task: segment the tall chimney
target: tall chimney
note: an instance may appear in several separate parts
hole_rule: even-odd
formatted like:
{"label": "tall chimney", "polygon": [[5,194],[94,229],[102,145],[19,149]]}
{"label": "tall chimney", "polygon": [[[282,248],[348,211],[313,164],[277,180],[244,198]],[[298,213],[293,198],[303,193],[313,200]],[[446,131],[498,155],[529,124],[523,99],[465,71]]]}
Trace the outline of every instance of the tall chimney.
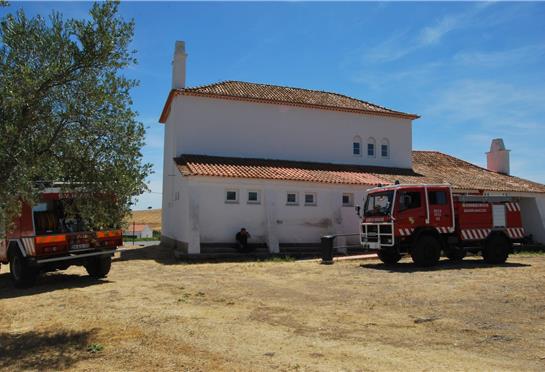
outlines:
{"label": "tall chimney", "polygon": [[185,52],[185,41],[176,41],[174,55],[172,63],[172,89],[181,89],[185,88],[186,72],[186,61],[187,55]]}
{"label": "tall chimney", "polygon": [[509,154],[510,150],[506,150],[503,140],[504,139],[498,138],[492,140],[490,151],[486,153],[487,155],[487,169],[492,171],[509,175],[510,171],[510,165]]}

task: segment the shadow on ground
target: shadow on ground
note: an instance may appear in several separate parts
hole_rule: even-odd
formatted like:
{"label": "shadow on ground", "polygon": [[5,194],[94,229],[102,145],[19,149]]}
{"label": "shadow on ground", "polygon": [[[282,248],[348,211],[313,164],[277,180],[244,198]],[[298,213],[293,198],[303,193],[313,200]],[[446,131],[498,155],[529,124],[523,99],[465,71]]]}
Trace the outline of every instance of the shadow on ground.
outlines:
{"label": "shadow on ground", "polygon": [[41,332],[31,331],[23,333],[10,333],[0,332],[0,370],[55,370],[68,369],[78,361],[92,357],[92,354],[86,350],[95,331],[92,330],[83,332],[65,331],[61,331]]}
{"label": "shadow on ground", "polygon": [[179,264],[184,262],[174,256],[173,250],[160,245],[151,245],[138,248],[131,248],[126,250],[119,253],[119,257],[114,257],[113,261],[145,260],[153,260],[159,263],[167,265],[174,264]]}
{"label": "shadow on ground", "polygon": [[36,283],[32,286],[28,288],[15,288],[12,283],[9,274],[5,273],[0,275],[0,299],[14,298],[28,296],[58,290],[76,288],[80,288],[108,283],[108,280],[90,278],[92,277],[85,275],[66,274],[61,272],[56,272],[38,276]]}
{"label": "shadow on ground", "polygon": [[226,256],[217,255],[215,258],[205,254],[176,258],[172,249],[159,245],[147,246],[139,248],[129,249],[120,252],[120,256],[112,261],[147,260],[153,260],[158,263],[166,265],[183,264],[221,263],[232,262],[245,262],[268,261],[294,261],[296,258],[286,255],[274,255],[268,254],[252,253],[230,254]]}
{"label": "shadow on ground", "polygon": [[362,268],[369,269],[386,271],[390,272],[407,273],[433,271],[454,270],[477,269],[497,267],[512,268],[528,267],[532,265],[513,262],[508,262],[504,264],[496,265],[488,264],[481,260],[477,259],[469,259],[456,262],[448,260],[442,260],[436,265],[432,267],[419,267],[411,262],[404,262],[393,265],[388,265],[381,263],[365,263],[360,265]]}

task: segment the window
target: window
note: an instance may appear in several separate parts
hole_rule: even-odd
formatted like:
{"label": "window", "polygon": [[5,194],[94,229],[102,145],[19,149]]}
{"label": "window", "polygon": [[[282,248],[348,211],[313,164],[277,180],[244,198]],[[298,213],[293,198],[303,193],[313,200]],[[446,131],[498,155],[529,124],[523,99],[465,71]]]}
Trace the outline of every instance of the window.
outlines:
{"label": "window", "polygon": [[421,205],[421,195],[419,191],[413,192],[408,191],[406,192],[401,192],[399,202],[400,200],[400,206],[399,210],[401,211],[411,209],[419,208]]}
{"label": "window", "polygon": [[305,193],[305,200],[304,198],[305,205],[316,205],[316,194],[314,193]]}
{"label": "window", "polygon": [[226,190],[225,198],[225,202],[228,203],[238,203],[238,190]]}
{"label": "window", "polygon": [[367,152],[368,157],[375,157],[375,142],[374,138],[371,137],[368,139]]}
{"label": "window", "polygon": [[353,155],[357,155],[357,156],[361,155],[361,144],[358,142],[354,142],[353,145]]}
{"label": "window", "polygon": [[447,203],[447,199],[446,192],[444,191],[429,191],[428,194],[428,200],[430,205],[446,205]]}
{"label": "window", "polygon": [[286,204],[289,205],[297,205],[298,203],[298,194],[295,192],[288,192],[286,198]]}
{"label": "window", "polygon": [[361,156],[361,139],[359,136],[355,136],[353,139],[353,149],[352,149],[354,157],[355,156]]}
{"label": "window", "polygon": [[354,195],[351,193],[343,193],[342,198],[342,205],[346,207],[352,207],[354,204]]}
{"label": "window", "polygon": [[248,195],[247,202],[249,204],[260,204],[260,192],[258,191],[248,191]]}
{"label": "window", "polygon": [[384,138],[381,143],[381,156],[384,158],[388,158],[389,156],[389,143],[388,139]]}

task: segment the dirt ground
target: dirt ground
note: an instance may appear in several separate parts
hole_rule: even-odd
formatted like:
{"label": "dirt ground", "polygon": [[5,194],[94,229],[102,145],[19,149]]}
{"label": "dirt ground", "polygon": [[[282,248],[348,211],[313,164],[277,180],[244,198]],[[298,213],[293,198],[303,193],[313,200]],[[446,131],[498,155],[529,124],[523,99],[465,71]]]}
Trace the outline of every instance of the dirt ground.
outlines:
{"label": "dirt ground", "polygon": [[151,371],[155,370],[198,371],[277,370],[281,371],[440,370],[545,370],[545,255],[515,255],[503,266],[487,266],[474,257],[457,264],[444,262],[435,269],[417,270],[407,259],[393,269],[385,267],[375,260],[338,262],[328,267],[315,261],[184,264],[174,260],[168,251],[152,246],[125,253],[123,258],[115,260],[109,278],[97,281],[87,278],[83,268],[74,267],[65,272],[46,274],[32,289],[12,290],[5,265],[0,276],[0,370],[120,370]]}

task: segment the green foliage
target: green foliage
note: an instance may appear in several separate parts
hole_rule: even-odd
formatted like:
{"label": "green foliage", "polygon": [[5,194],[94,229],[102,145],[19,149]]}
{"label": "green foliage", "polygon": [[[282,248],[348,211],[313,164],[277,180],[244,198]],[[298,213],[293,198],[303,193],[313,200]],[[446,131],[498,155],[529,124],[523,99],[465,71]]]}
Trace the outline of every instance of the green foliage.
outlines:
{"label": "green foliage", "polygon": [[94,344],[90,344],[87,348],[87,351],[91,353],[96,353],[101,352],[104,348],[105,347],[101,344],[97,343],[92,343]]}
{"label": "green foliage", "polygon": [[28,18],[22,10],[4,17],[0,22],[0,170],[0,223],[10,220],[20,212],[21,201],[35,202],[40,191],[53,182],[62,182],[62,191],[78,191],[78,202],[73,205],[72,214],[76,211],[95,228],[120,224],[129,209],[131,198],[147,190],[145,179],[151,172],[151,165],[142,163],[141,149],[144,144],[145,131],[131,107],[130,90],[137,85],[137,81],[124,78],[122,70],[136,62],[135,52],[128,49],[134,33],[134,22],[121,19],[117,14],[118,2],[95,3],[91,8],[89,20],[63,19],[62,15],[55,12],[45,19],[40,16]]}

